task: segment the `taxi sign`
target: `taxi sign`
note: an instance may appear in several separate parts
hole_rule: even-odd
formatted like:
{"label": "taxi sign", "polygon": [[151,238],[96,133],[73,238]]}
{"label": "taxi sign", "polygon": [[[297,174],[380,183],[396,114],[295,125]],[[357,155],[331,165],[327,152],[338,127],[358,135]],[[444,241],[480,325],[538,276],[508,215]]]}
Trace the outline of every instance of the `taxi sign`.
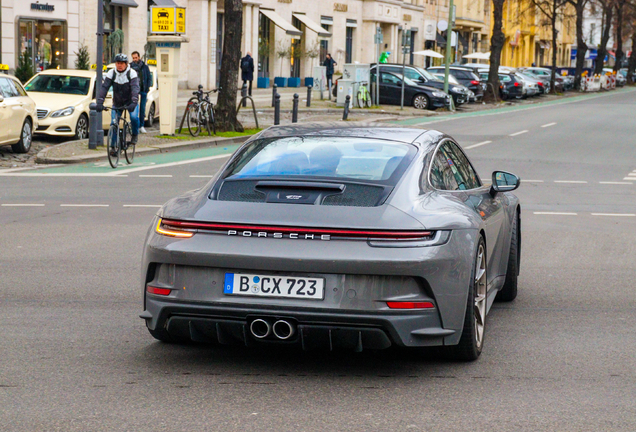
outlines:
{"label": "taxi sign", "polygon": [[156,34],[181,34],[185,33],[186,21],[185,14],[185,8],[179,7],[167,7],[151,6],[151,33]]}
{"label": "taxi sign", "polygon": [[[90,68],[91,70],[95,70],[97,69],[97,65],[95,64],[91,64]],[[107,66],[105,65],[103,65],[103,71],[106,71],[107,70]]]}
{"label": "taxi sign", "polygon": [[148,59],[146,63],[148,64],[146,65],[151,65],[156,66],[157,64],[157,60],[155,59]]}
{"label": "taxi sign", "polygon": [[0,64],[0,70],[4,71],[8,71],[9,70],[9,66],[6,64]]}

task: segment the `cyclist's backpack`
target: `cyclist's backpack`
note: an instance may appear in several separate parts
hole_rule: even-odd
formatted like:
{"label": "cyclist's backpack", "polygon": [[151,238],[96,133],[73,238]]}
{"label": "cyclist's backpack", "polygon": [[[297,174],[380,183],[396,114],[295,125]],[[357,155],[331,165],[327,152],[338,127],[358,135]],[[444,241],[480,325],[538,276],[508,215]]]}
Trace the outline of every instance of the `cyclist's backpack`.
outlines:
{"label": "cyclist's backpack", "polygon": [[247,72],[249,71],[249,61],[246,56],[245,58],[243,58],[241,65],[241,70]]}

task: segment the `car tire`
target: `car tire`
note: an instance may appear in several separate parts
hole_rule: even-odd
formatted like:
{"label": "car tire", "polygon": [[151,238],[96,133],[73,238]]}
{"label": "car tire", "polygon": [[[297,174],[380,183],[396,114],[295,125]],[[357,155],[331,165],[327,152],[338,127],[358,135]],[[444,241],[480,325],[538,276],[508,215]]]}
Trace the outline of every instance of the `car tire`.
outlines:
{"label": "car tire", "polygon": [[145,126],[150,127],[152,127],[154,122],[155,114],[155,103],[153,102],[150,107],[148,115],[145,122]]}
{"label": "car tire", "polygon": [[518,290],[518,277],[520,265],[520,247],[519,224],[519,219],[518,214],[515,214],[511,231],[511,240],[508,264],[505,281],[503,286],[498,293],[495,300],[502,302],[509,302],[516,299]]}
{"label": "car tire", "polygon": [[424,94],[418,94],[413,97],[412,105],[417,109],[421,109],[423,110],[428,108],[430,104],[428,97]]}
{"label": "car tire", "polygon": [[88,118],[85,114],[81,114],[76,124],[74,140],[80,140],[88,138],[89,134],[89,122]]}
{"label": "car tire", "polygon": [[463,328],[461,336],[458,344],[453,346],[444,347],[446,356],[449,360],[465,362],[476,360],[482,352],[485,333],[486,316],[487,306],[487,292],[486,249],[484,239],[480,235],[473,267],[471,281],[467,298],[467,303]]}
{"label": "car tire", "polygon": [[24,122],[21,132],[19,141],[11,146],[14,153],[28,153],[31,147],[33,138],[33,130],[31,120],[27,118]]}

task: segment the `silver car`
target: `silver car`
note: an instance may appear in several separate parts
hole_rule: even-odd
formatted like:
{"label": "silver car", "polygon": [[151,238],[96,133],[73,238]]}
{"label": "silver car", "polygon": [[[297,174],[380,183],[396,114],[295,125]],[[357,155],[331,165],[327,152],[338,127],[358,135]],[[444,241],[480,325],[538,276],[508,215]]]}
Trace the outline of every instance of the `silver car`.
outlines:
{"label": "silver car", "polygon": [[394,345],[413,348],[440,346],[451,359],[473,361],[482,353],[487,313],[495,300],[510,301],[516,297],[520,257],[520,202],[511,192],[520,185],[519,177],[498,170],[492,174],[492,183],[483,182],[456,141],[441,132],[417,129],[323,125],[272,127],[246,142],[206,186],[168,201],[153,220],[146,239],[142,261],[143,317],[152,336],[164,342],[190,341],[227,344],[296,344],[304,349],[383,349]]}

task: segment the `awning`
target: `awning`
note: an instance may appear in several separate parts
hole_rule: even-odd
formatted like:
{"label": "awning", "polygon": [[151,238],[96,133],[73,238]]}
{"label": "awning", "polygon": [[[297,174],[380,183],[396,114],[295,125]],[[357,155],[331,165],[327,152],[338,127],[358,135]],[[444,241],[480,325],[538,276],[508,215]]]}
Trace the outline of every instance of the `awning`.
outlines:
{"label": "awning", "polygon": [[412,53],[414,55],[418,55],[436,58],[443,58],[445,57],[441,54],[431,50],[425,50],[421,51],[417,51]]}
{"label": "awning", "polygon": [[328,38],[332,36],[330,32],[326,30],[320,25],[308,18],[305,14],[293,13],[292,16],[296,18],[304,24],[307,28],[316,33],[319,37]]}
{"label": "awning", "polygon": [[302,32],[275,12],[271,10],[260,9],[260,12],[273,22],[277,26],[282,29],[285,30],[286,34],[294,36],[298,36],[302,35]]}
{"label": "awning", "polygon": [[151,0],[153,4],[157,6],[168,7],[174,7],[179,6],[172,0]]}
{"label": "awning", "polygon": [[138,7],[138,4],[133,0],[111,0],[110,4],[113,6],[130,7],[134,8]]}

